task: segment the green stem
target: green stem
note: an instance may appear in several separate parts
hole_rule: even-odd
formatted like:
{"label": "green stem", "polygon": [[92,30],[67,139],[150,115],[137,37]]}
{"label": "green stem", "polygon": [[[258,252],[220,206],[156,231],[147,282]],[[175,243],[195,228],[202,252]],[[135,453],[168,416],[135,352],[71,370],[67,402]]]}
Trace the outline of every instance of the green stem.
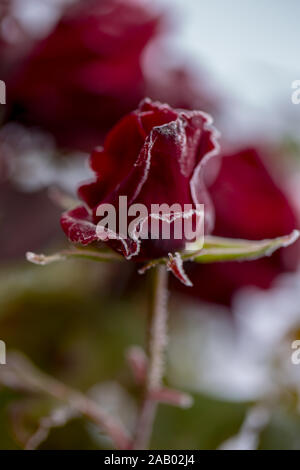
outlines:
{"label": "green stem", "polygon": [[165,352],[167,344],[167,271],[165,266],[158,266],[150,273],[151,279],[148,333],[148,367],[143,399],[137,424],[135,437],[133,445],[133,449],[147,449],[150,441],[157,407],[157,402],[153,398],[153,392],[160,389],[164,372]]}

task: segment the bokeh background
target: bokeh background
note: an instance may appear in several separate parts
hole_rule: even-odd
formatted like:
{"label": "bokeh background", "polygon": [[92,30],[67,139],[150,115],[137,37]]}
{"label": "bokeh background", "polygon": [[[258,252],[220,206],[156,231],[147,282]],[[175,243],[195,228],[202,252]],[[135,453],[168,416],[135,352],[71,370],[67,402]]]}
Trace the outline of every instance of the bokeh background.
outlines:
{"label": "bokeh background", "polygon": [[[212,115],[221,134],[221,158],[205,171],[216,212],[215,234],[234,238],[261,239],[284,235],[299,227],[300,193],[300,106],[292,103],[292,82],[300,78],[299,52],[300,32],[298,25],[300,6],[298,0],[226,0],[0,0],[0,79],[5,81],[7,89],[6,104],[0,106],[0,336],[17,362],[25,355],[39,370],[87,394],[114,416],[118,416],[129,429],[134,429],[138,392],[126,360],[126,351],[133,344],[144,346],[147,303],[146,278],[136,275],[134,264],[103,265],[86,261],[69,261],[43,267],[30,265],[25,258],[26,251],[50,254],[67,247],[67,242],[58,224],[62,208],[73,204],[78,184],[91,176],[87,163],[89,153],[95,145],[101,145],[109,128],[146,96],[180,107],[204,110]],[[299,243],[268,258],[252,262],[217,264],[187,268],[195,286],[189,290],[174,280],[170,285],[170,336],[166,370],[166,384],[192,393],[195,403],[190,410],[160,405],[150,447],[157,449],[300,449],[300,366],[291,363],[292,342],[300,338],[300,294]],[[70,410],[64,403],[41,393],[11,370],[9,359],[7,365],[0,365],[0,449],[108,449],[112,445],[91,422]]]}

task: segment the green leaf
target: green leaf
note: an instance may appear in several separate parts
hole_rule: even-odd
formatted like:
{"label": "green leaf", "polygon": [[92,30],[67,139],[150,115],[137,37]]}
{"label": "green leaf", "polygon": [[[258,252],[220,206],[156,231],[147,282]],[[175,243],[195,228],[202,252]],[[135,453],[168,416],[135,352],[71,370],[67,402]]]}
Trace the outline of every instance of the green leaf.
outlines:
{"label": "green leaf", "polygon": [[[277,249],[288,246],[295,242],[299,237],[300,233],[298,230],[294,230],[291,234],[277,238],[258,241],[253,241],[237,239],[232,239],[213,236],[205,236],[204,243],[196,242],[188,244],[189,250],[179,253],[183,262],[190,261],[205,264],[217,262],[234,261],[255,260],[267,256],[271,256]],[[165,257],[150,261],[138,271],[142,274],[149,269],[160,264],[168,264],[169,258]]]}
{"label": "green leaf", "polygon": [[267,256],[271,256],[274,252],[280,248],[289,246],[299,238],[299,231],[295,230],[290,235],[259,241],[254,241],[234,239],[230,239],[215,237],[205,237],[205,242],[203,248],[197,251],[186,253],[182,255],[182,260],[191,260],[198,263],[207,263],[227,261],[252,260]]}
{"label": "green leaf", "polygon": [[[286,247],[295,242],[299,237],[300,231],[294,230],[291,234],[277,238],[258,241],[253,241],[210,236],[206,236],[203,245],[198,242],[188,244],[189,250],[179,253],[183,261],[192,261],[203,264],[208,263],[230,261],[254,260],[262,257],[272,255],[274,251],[282,247]],[[81,258],[101,262],[107,262],[126,261],[125,258],[112,251],[91,249],[89,248],[74,248],[62,251],[49,256],[27,252],[26,255],[27,260],[35,264],[44,265],[72,258]],[[164,257],[150,261],[139,271],[142,273],[158,264],[168,264],[170,258]]]}

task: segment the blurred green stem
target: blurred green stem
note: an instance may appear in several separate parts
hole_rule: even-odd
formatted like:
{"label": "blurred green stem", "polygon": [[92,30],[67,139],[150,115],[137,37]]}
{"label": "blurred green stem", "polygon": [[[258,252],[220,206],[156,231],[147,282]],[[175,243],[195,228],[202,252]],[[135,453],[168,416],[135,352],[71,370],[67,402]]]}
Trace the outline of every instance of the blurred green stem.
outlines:
{"label": "blurred green stem", "polygon": [[133,448],[137,450],[148,448],[151,437],[157,406],[157,402],[152,394],[161,388],[161,384],[164,372],[165,355],[165,351],[167,344],[167,301],[168,293],[167,289],[168,275],[167,270],[165,266],[160,265],[150,272],[150,286],[149,311],[147,337],[148,367],[143,399],[137,424]]}

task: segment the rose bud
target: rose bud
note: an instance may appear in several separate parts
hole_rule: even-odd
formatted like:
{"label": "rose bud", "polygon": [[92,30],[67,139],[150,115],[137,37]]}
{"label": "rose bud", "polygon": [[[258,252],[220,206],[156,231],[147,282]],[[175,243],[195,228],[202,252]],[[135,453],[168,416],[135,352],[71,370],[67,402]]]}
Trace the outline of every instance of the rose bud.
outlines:
{"label": "rose bud", "polygon": [[[164,104],[146,99],[140,105],[137,110],[124,117],[109,133],[102,148],[96,149],[92,154],[90,163],[95,175],[95,180],[80,187],[78,192],[80,197],[86,204],[63,214],[61,220],[62,227],[71,242],[86,245],[103,241],[127,258],[137,261],[148,260],[173,253],[184,248],[189,234],[184,233],[180,239],[174,236],[174,220],[168,218],[168,213],[158,217],[159,213],[153,212],[153,205],[167,204],[171,208],[173,204],[180,205],[181,210],[176,213],[177,219],[194,219],[198,217],[197,206],[204,203],[205,215],[204,224],[206,233],[211,232],[214,222],[214,211],[203,178],[203,170],[208,159],[217,153],[216,132],[212,125],[210,116],[200,111],[176,110]],[[119,196],[127,198],[128,207],[138,203],[147,209],[147,216],[123,236],[118,227],[99,233],[99,208],[108,203],[115,208],[119,220],[126,213],[119,210]],[[140,226],[150,227],[152,219],[159,219],[162,228],[172,225],[169,238],[153,237],[153,233],[147,233],[147,239],[137,235]],[[128,217],[128,227],[135,223]],[[176,265],[178,256],[172,259]]]}

